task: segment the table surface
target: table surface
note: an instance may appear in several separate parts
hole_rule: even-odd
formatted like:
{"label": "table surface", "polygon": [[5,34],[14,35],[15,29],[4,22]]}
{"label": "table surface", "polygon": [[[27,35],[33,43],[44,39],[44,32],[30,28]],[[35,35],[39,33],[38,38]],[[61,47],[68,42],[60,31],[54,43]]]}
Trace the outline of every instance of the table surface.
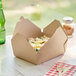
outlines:
{"label": "table surface", "polygon": [[[15,57],[14,56],[12,51],[11,42],[11,37],[13,36],[7,36],[6,39],[6,43],[4,45],[0,45],[0,76],[45,76],[43,75],[47,73],[45,72],[48,72],[51,67],[58,61],[60,61],[71,64],[76,65],[76,46],[75,48],[76,44],[76,40],[75,42],[76,37],[75,36],[72,38],[68,40],[67,46],[65,54],[57,57],[53,59],[43,63],[39,65],[35,65],[26,61],[19,59]],[[76,74],[73,75],[76,76]]]}

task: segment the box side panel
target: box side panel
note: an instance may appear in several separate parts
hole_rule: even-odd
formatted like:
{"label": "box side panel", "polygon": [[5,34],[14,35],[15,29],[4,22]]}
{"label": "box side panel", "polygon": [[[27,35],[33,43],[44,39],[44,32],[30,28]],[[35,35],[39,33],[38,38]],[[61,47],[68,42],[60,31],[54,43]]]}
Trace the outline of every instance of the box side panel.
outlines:
{"label": "box side panel", "polygon": [[40,50],[38,53],[38,55],[39,61],[38,59],[39,62],[37,63],[41,63],[48,60],[53,58],[59,55],[64,54],[65,51],[64,44],[66,42],[67,38],[64,32],[60,26],[53,35],[48,41]]}
{"label": "box side panel", "polygon": [[19,33],[23,35],[27,38],[39,36],[41,35],[41,31],[40,28],[39,28],[30,21],[27,19],[23,19],[25,18],[21,17],[20,21],[17,23],[15,28],[13,36],[14,35],[17,33]]}
{"label": "box side panel", "polygon": [[61,26],[60,22],[58,20],[54,20],[54,21],[44,28],[43,33],[44,31],[44,34],[50,37],[54,34],[57,28]]}
{"label": "box side panel", "polygon": [[11,42],[12,40],[12,45],[14,54],[15,56],[28,61],[33,63],[36,64],[37,60],[37,56],[36,52],[32,46],[30,45],[29,44],[26,39],[25,39],[23,35],[17,34],[12,38]]}

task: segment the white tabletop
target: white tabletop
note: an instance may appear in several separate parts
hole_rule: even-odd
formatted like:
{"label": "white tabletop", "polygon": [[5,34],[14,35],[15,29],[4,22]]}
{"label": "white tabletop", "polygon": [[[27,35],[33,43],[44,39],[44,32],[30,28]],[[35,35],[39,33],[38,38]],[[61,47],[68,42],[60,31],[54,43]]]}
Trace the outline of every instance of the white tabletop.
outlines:
{"label": "white tabletop", "polygon": [[[0,76],[44,76],[45,73],[49,71],[49,68],[50,70],[52,66],[58,61],[60,61],[74,65],[76,65],[76,46],[75,48],[76,44],[76,39],[75,41],[76,37],[74,37],[70,39],[69,40],[67,44],[67,48],[65,54],[57,57],[53,59],[43,63],[39,65],[35,65],[26,61],[19,59],[15,57],[14,56],[12,51],[11,42],[11,36],[7,36],[6,41],[7,42],[3,45],[0,45]],[[73,75],[76,76],[76,74]]]}

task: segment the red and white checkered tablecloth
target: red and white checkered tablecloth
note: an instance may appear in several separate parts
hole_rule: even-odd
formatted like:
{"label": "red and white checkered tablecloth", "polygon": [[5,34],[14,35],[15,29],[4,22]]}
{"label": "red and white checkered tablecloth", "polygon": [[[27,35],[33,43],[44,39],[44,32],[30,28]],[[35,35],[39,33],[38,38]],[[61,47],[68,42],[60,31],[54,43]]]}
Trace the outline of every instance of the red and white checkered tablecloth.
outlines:
{"label": "red and white checkered tablecloth", "polygon": [[58,76],[58,71],[56,69],[58,65],[64,66],[63,67],[64,69],[70,67],[71,65],[71,67],[67,72],[62,75],[63,76],[73,76],[76,71],[76,65],[72,65],[60,62],[57,62],[50,70],[49,72],[44,75],[45,76]]}

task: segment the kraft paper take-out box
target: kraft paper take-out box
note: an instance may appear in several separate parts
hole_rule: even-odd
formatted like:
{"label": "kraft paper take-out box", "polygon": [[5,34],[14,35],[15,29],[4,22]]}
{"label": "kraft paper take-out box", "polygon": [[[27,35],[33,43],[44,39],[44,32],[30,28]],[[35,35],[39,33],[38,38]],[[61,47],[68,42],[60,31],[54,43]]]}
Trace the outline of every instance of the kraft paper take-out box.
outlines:
{"label": "kraft paper take-out box", "polygon": [[[46,61],[51,59],[62,54],[64,54],[65,50],[66,43],[67,41],[67,37],[64,31],[63,30],[61,25],[59,21],[57,20],[55,20],[42,30],[44,31],[42,33],[40,28],[39,28],[29,20],[27,19],[23,19],[25,18],[21,17],[19,22],[16,24],[16,28],[15,28],[13,36],[11,41],[12,43],[13,51],[15,56],[17,57],[25,60],[35,64],[39,64]],[[30,37],[34,38],[44,36],[42,35],[46,35],[46,36],[51,38],[46,42],[44,46],[40,48],[40,49],[37,53],[36,51],[30,44],[28,41],[28,38],[32,38]]]}

